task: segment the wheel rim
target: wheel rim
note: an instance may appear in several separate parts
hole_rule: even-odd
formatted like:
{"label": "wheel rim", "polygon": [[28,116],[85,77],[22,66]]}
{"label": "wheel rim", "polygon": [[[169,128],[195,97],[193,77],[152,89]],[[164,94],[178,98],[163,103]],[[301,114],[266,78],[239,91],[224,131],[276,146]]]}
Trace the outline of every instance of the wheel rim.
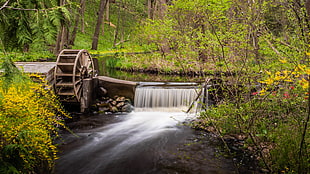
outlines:
{"label": "wheel rim", "polygon": [[87,78],[91,78],[95,75],[93,74],[94,70],[94,66],[93,61],[89,53],[85,50],[76,50],[64,49],[59,55],[57,59],[56,64],[54,76],[55,82],[55,88],[56,94],[62,96],[62,101],[66,101],[69,98],[73,98],[78,102],[80,102],[82,95],[83,79]]}

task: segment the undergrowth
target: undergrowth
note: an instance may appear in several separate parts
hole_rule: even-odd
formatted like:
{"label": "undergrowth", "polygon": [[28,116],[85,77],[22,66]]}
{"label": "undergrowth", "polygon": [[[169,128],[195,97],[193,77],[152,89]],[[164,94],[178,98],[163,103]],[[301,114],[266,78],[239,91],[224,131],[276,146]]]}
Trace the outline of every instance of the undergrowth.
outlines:
{"label": "undergrowth", "polygon": [[0,153],[0,173],[52,173],[55,160],[57,159],[57,146],[52,142],[58,135],[57,131],[59,128],[64,126],[62,119],[64,116],[68,116],[64,111],[53,92],[47,89],[48,86],[44,83],[44,79],[37,75],[30,75],[43,82],[39,83],[33,82],[29,76],[24,74],[17,69],[9,58],[6,58],[2,63],[1,71],[3,70],[0,79]]}
{"label": "undergrowth", "polygon": [[266,169],[271,173],[297,173],[301,174],[310,172],[310,152],[309,115],[309,83],[310,67],[303,64],[297,64],[294,66],[287,66],[283,65],[283,70],[272,72],[266,71],[266,74],[260,82],[260,87],[254,85],[249,88],[245,88],[247,81],[239,81],[238,85],[233,85],[224,81],[221,85],[210,90],[218,104],[210,109],[202,112],[199,118],[193,125],[195,128],[207,130],[210,126],[216,128],[217,132],[220,136],[231,135],[246,135],[244,146],[245,150],[255,155],[257,160],[261,161],[261,166]]}

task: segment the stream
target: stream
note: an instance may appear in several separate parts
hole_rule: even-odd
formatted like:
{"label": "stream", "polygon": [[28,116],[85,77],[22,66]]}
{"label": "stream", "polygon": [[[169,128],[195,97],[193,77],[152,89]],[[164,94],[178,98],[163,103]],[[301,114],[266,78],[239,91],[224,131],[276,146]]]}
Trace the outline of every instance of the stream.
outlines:
{"label": "stream", "polygon": [[[219,138],[210,133],[191,129],[186,123],[195,117],[195,113],[186,114],[189,104],[197,97],[197,91],[196,87],[188,87],[190,80],[184,79],[175,80],[176,76],[170,77],[179,83],[169,83],[170,86],[162,86],[163,78],[158,76],[154,77],[140,78],[135,75],[130,79],[126,79],[132,75],[121,76],[113,75],[104,68],[107,72],[100,72],[106,75],[125,80],[134,80],[148,81],[152,79],[153,83],[140,83],[141,87],[136,89],[135,102],[135,110],[130,113],[109,114],[105,113],[79,114],[74,115],[75,121],[68,123],[68,126],[75,134],[66,131],[60,132],[61,138],[58,142],[60,151],[59,154],[60,158],[56,162],[55,173],[58,174],[223,174],[246,173],[255,173],[247,166],[237,165],[236,159],[227,155]],[[208,103],[208,97],[204,97],[202,101]],[[182,87],[170,87],[173,86],[180,86],[179,82],[183,82]],[[208,95],[207,90],[205,95]]]}
{"label": "stream", "polygon": [[196,174],[201,173],[218,174],[222,173],[224,174],[237,173],[232,159],[224,157],[220,154],[224,152],[218,147],[218,141],[212,135],[197,131],[194,131],[187,126],[183,124],[186,120],[191,119],[193,115],[188,115],[182,112],[133,112],[128,114],[111,115],[99,114],[88,116],[84,116],[77,122],[68,125],[73,128],[75,135],[68,133],[63,133],[63,145],[60,146],[61,153],[60,158],[56,163],[56,173],[61,174],[160,174],[177,173]]}

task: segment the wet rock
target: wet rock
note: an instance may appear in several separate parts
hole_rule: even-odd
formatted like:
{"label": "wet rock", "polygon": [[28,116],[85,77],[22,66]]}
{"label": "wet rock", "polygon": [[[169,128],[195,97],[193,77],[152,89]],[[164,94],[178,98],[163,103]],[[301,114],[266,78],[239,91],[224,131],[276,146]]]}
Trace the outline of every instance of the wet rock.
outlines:
{"label": "wet rock", "polygon": [[118,108],[114,106],[110,108],[110,110],[113,114],[114,113],[118,112]]}
{"label": "wet rock", "polygon": [[96,105],[97,109],[96,110],[100,112],[109,112],[113,113],[120,112],[130,112],[133,110],[133,106],[131,104],[130,99],[128,99],[124,97],[118,96],[113,97],[115,98],[104,97],[99,100]]}
{"label": "wet rock", "polygon": [[99,107],[109,107],[109,103],[97,103],[96,105]]}
{"label": "wet rock", "polygon": [[121,110],[121,112],[132,112],[134,108],[133,107],[132,105],[128,104],[127,104],[123,106]]}
{"label": "wet rock", "polygon": [[125,101],[125,97],[117,97],[116,100],[117,102],[121,102]]}
{"label": "wet rock", "polygon": [[117,102],[116,101],[112,101],[111,103],[113,106],[117,105]]}
{"label": "wet rock", "polygon": [[125,104],[124,102],[119,102],[121,103],[116,104],[117,109],[118,108],[122,108]]}

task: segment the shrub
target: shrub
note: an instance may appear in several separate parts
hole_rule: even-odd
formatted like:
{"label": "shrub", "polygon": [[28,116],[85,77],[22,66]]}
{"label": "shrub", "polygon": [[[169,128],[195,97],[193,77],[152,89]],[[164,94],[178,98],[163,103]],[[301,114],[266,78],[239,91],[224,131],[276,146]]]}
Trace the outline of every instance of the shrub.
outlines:
{"label": "shrub", "polygon": [[2,65],[4,72],[0,79],[0,163],[0,173],[51,173],[54,163],[57,158],[57,148],[53,141],[58,135],[57,131],[60,126],[64,126],[62,121],[61,116],[68,116],[62,109],[55,95],[49,90],[43,88],[47,87],[45,83],[36,83],[31,80],[29,76],[23,74],[17,70],[9,59],[6,59]]}
{"label": "shrub", "polygon": [[245,91],[233,93],[228,93],[234,90],[232,85],[230,88],[221,87],[222,94],[217,95],[224,95],[224,99],[215,107],[202,113],[198,121],[194,125],[196,128],[209,130],[209,126],[215,127],[218,133],[223,136],[227,134],[239,134],[246,135],[247,139],[244,145],[253,151],[257,157],[271,173],[308,173],[310,170],[310,152],[309,115],[309,81],[310,69],[307,65],[297,64],[294,66],[289,66],[280,71],[270,72],[266,71],[266,76],[261,82],[261,89],[257,91],[251,92],[252,88],[248,90],[250,97],[244,98],[237,96],[245,96]]}

